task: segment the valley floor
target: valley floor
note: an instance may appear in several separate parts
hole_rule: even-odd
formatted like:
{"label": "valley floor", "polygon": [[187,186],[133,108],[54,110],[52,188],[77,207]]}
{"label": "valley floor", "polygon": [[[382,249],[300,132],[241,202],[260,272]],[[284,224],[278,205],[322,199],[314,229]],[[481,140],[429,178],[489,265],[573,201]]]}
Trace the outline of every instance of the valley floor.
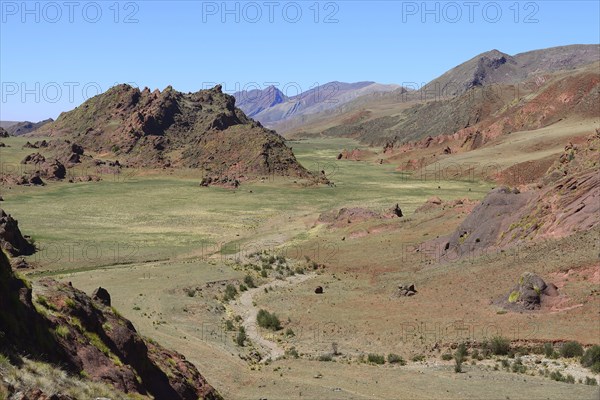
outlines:
{"label": "valley floor", "polygon": [[[126,177],[94,183],[55,183],[42,188],[14,188],[3,193],[3,206],[19,219],[21,231],[32,234],[41,250],[29,259],[35,266],[29,277],[54,276],[90,293],[99,286],[109,289],[115,307],[145,335],[184,354],[226,399],[387,399],[408,398],[431,399],[547,399],[598,399],[599,387],[553,381],[544,374],[544,369],[564,371],[584,380],[586,376],[600,379],[571,360],[532,359],[525,373],[512,372],[501,365],[506,356],[466,361],[461,374],[454,373],[454,362],[440,359],[460,342],[476,343],[499,335],[524,344],[575,339],[587,345],[597,344],[600,336],[598,278],[599,229],[581,232],[562,240],[523,244],[512,250],[445,262],[436,258],[436,248],[428,255],[415,251],[416,244],[452,232],[470,211],[469,204],[423,213],[413,212],[429,198],[481,200],[494,184],[477,177],[416,177],[396,170],[396,164],[335,159],[343,148],[361,147],[350,139],[313,139],[289,143],[300,161],[311,170],[324,171],[336,185],[304,188],[288,178],[271,178],[243,185],[239,189],[201,188],[197,178],[185,172],[145,173],[130,171]],[[549,281],[560,282],[566,300],[560,309],[530,313],[506,313],[493,302],[507,293],[524,271],[535,272]],[[363,207],[383,214],[397,203],[405,214],[401,218],[369,219],[335,228],[317,222],[321,213],[346,207]],[[275,332],[252,325],[260,308],[276,313],[284,329]],[[391,354],[403,356],[408,365],[366,363],[367,354]],[[230,301],[222,300],[228,283],[240,290],[249,275],[257,285]],[[459,155],[460,163],[482,162],[498,156],[485,149]],[[415,283],[417,294],[411,297],[397,297],[397,286],[403,283]],[[244,326],[249,339],[242,348],[235,343],[239,326]],[[555,147],[539,149],[539,159],[559,152],[562,145],[558,140]],[[516,133],[503,146],[513,149],[523,148]],[[547,132],[539,132],[527,139],[533,144]],[[516,152],[509,162],[522,162],[523,154]],[[568,141],[569,133],[550,133]],[[20,138],[6,140],[18,147]],[[334,345],[338,353],[328,359]],[[582,134],[576,126],[572,136]],[[314,293],[319,285],[324,294]]]}

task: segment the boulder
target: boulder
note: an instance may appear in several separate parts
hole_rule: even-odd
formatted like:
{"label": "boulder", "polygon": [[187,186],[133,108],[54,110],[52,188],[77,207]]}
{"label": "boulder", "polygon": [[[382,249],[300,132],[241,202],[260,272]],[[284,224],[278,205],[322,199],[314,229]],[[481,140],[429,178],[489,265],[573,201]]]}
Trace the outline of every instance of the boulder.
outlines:
{"label": "boulder", "polygon": [[398,217],[403,217],[403,213],[400,207],[399,208],[399,204],[396,204],[390,211],[392,214]]}
{"label": "boulder", "polygon": [[35,164],[35,165],[44,163],[47,160],[44,156],[39,153],[34,153],[27,155],[21,162],[21,164]]}
{"label": "boulder", "polygon": [[515,310],[535,310],[540,308],[543,301],[543,296],[557,296],[558,292],[556,286],[552,284],[548,285],[541,277],[533,273],[525,272],[520,276],[518,283],[504,299],[504,304],[507,308],[511,308]]}
{"label": "boulder", "polygon": [[324,290],[322,286],[318,286],[319,287],[316,287],[314,292],[316,293],[314,294],[323,294],[324,292]]}
{"label": "boulder", "polygon": [[398,295],[401,296],[414,296],[417,292],[414,283],[410,283],[406,284],[402,284],[398,285]]}
{"label": "boulder", "polygon": [[112,306],[111,305],[111,297],[109,293],[105,288],[99,287],[92,293],[92,298],[93,300],[101,303],[108,307]]}

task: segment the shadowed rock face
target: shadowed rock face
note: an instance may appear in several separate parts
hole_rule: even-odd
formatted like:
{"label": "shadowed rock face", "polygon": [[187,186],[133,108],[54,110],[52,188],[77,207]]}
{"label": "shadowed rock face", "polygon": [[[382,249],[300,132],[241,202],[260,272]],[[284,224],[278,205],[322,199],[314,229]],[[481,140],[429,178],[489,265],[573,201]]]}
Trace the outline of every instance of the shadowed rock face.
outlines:
{"label": "shadowed rock face", "polygon": [[32,290],[27,283],[14,275],[5,254],[0,250],[0,353],[26,354],[60,366],[73,374],[79,374],[83,371],[91,380],[105,382],[124,392],[150,395],[158,399],[221,399],[220,395],[210,386],[193,365],[180,354],[165,349],[155,343],[140,336],[130,322],[119,315],[114,309],[92,299],[84,293],[69,285],[45,278]]}
{"label": "shadowed rock face", "polygon": [[3,249],[12,256],[27,255],[33,254],[35,248],[22,234],[18,226],[18,222],[11,216],[5,213],[4,210],[0,209],[0,248]]}

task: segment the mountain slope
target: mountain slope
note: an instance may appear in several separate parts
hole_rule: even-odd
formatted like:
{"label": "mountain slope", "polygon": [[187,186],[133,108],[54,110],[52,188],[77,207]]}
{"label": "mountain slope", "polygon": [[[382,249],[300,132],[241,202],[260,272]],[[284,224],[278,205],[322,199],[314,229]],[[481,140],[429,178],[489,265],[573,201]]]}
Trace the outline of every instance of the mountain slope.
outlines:
{"label": "mountain slope", "polygon": [[282,137],[249,118],[239,109],[235,107],[235,98],[221,92],[221,86],[193,93],[185,94],[168,87],[162,91],[145,89],[141,91],[128,85],[118,85],[104,93],[90,99],[72,111],[61,114],[57,120],[36,131],[34,135],[45,135],[69,138],[97,153],[110,154],[131,166],[144,167],[160,167],[167,166],[199,168],[217,176],[229,175],[243,177],[265,174],[287,175],[305,177],[311,176],[297,161]]}
{"label": "mountain slope", "polygon": [[469,60],[453,68],[430,82],[422,88],[423,92],[437,93],[437,97],[459,95],[474,87],[479,87],[494,84],[515,84],[526,80],[532,76],[572,69],[600,60],[600,45],[571,45],[531,51],[510,56],[497,50],[493,50],[480,54]]}
{"label": "mountain slope", "polygon": [[401,88],[397,85],[385,85],[372,82],[365,82],[347,83],[334,81],[316,87],[294,96],[288,97],[276,88],[270,87],[262,91],[257,90],[246,92],[239,92],[234,94],[237,100],[241,101],[240,108],[267,126],[274,127],[287,121],[322,112],[338,107],[361,96],[392,91]]}

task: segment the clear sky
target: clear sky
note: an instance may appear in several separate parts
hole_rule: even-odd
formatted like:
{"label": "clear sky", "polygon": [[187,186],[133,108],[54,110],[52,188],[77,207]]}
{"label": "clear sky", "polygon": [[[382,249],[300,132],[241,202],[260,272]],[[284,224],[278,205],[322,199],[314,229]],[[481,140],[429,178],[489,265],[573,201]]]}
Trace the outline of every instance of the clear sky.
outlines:
{"label": "clear sky", "polygon": [[44,2],[0,1],[0,120],[39,120],[58,115],[79,105],[84,99],[121,82],[161,89],[169,85],[180,91],[194,91],[219,83],[229,92],[245,88],[265,87],[274,82],[290,94],[332,81],[374,81],[386,83],[426,82],[482,52],[495,49],[511,54],[559,45],[600,43],[599,1],[458,1],[454,2],[390,1],[271,1],[241,2],[203,1],[141,1],[117,2],[111,1],[66,1]]}

